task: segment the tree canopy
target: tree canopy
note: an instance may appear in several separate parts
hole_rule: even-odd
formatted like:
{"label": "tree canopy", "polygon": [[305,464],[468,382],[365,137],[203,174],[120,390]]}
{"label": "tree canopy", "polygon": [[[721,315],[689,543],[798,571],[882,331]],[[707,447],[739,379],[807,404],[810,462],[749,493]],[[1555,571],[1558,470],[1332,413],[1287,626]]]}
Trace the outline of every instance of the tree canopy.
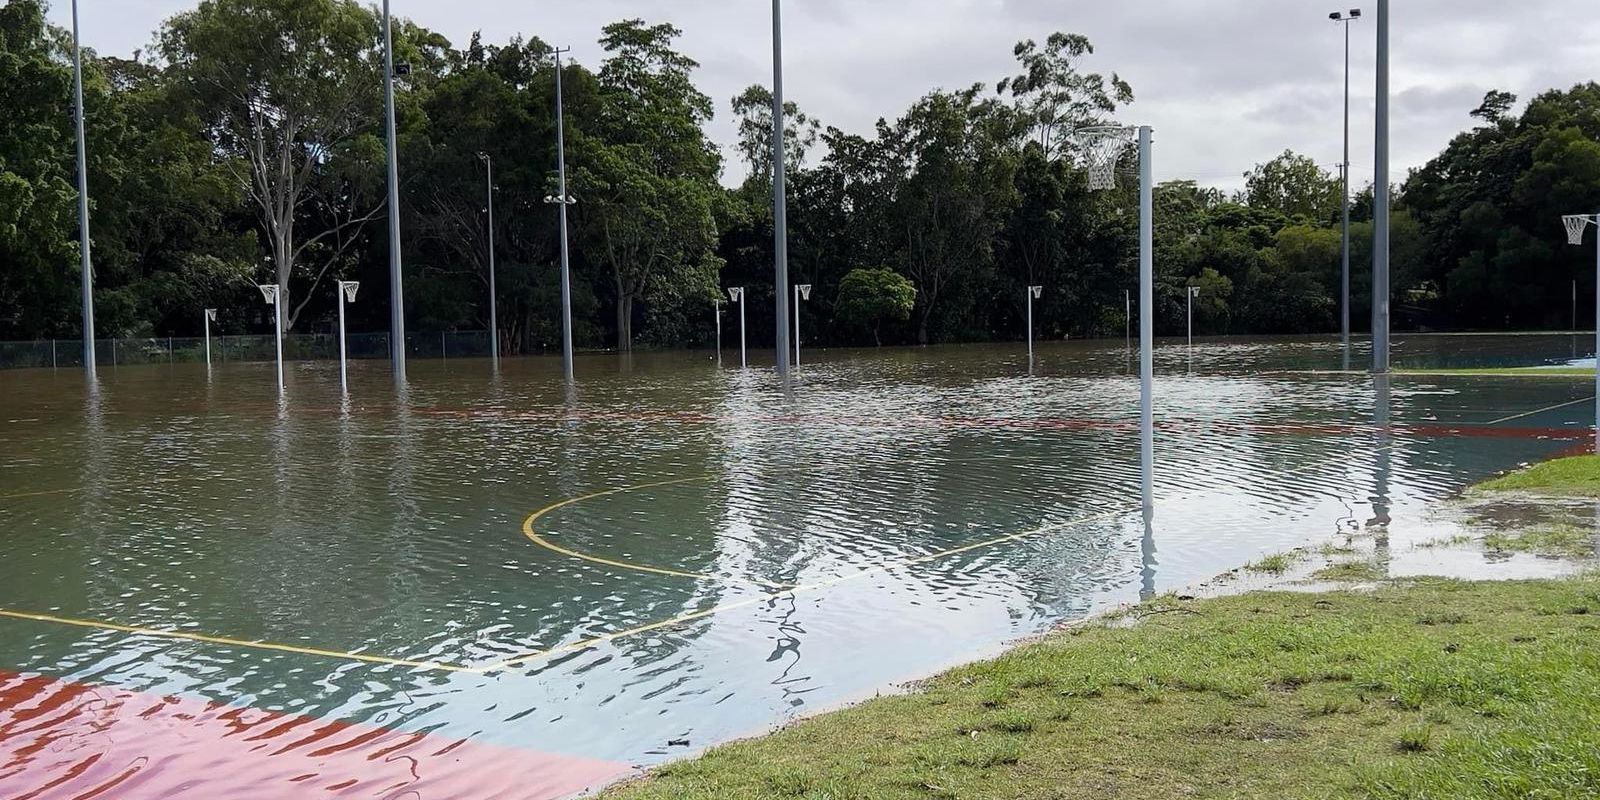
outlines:
{"label": "tree canopy", "polygon": [[[333,278],[387,283],[379,24],[374,9],[355,0],[204,0],[161,25],[155,52],[121,59],[84,51],[97,310],[105,336],[196,334],[202,307],[221,307],[225,332],[271,329],[253,283],[285,284],[295,329],[319,332],[333,324]],[[1090,193],[1070,131],[1112,121],[1135,94],[1083,35],[1057,31],[1014,47],[1015,68],[997,82],[933,89],[865,130],[844,131],[808,114],[805,96],[786,102],[791,276],[815,287],[804,338],[823,345],[1020,339],[1028,286],[1046,286],[1034,313],[1047,338],[1121,335],[1137,262],[1133,187]],[[698,88],[699,67],[671,22],[628,18],[599,30],[600,62],[563,64],[577,341],[586,347],[707,345],[721,286],[745,286],[754,301],[773,297],[772,94],[759,84],[717,101]],[[413,66],[396,86],[410,324],[418,330],[481,330],[486,324],[492,223],[502,340],[511,352],[538,352],[559,342],[557,210],[543,200],[555,192],[555,53],[539,38],[455,43],[407,20],[396,20],[396,60]],[[1473,125],[1396,189],[1392,255],[1397,325],[1429,328],[1566,327],[1572,281],[1593,292],[1592,252],[1564,245],[1558,216],[1600,209],[1600,85],[1590,83],[1521,101],[1497,90],[1461,114]],[[1313,159],[1289,150],[1253,168],[1233,194],[1179,179],[1156,187],[1157,330],[1181,334],[1189,286],[1202,286],[1195,317],[1199,333],[1299,333],[1337,330],[1341,181]],[[73,336],[78,329],[76,181],[68,36],[45,23],[42,0],[6,0],[0,8],[0,284],[0,339]],[[1352,202],[1355,327],[1368,321],[1371,186]],[[737,137],[728,151],[750,170],[742,185],[728,188],[722,151],[706,132],[719,106],[732,111]],[[371,292],[352,310],[355,329],[385,327],[386,293]],[[771,315],[751,314],[751,337],[771,336]]]}

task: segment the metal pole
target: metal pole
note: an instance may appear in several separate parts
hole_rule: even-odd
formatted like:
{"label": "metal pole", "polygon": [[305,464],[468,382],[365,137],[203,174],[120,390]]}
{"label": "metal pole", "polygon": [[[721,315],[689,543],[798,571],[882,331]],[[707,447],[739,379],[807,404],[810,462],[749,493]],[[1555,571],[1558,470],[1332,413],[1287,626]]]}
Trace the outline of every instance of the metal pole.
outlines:
{"label": "metal pole", "polygon": [[390,266],[391,312],[391,356],[395,380],[402,385],[406,380],[405,327],[405,315],[402,276],[401,243],[399,208],[397,139],[394,100],[394,64],[389,0],[383,0],[384,63],[385,67],[384,84],[387,146]]}
{"label": "metal pole", "polygon": [[1140,313],[1141,347],[1140,365],[1141,377],[1141,467],[1144,513],[1148,519],[1154,516],[1153,471],[1154,450],[1153,407],[1153,204],[1152,129],[1147,126],[1139,127],[1140,175]]}
{"label": "metal pole", "polygon": [[1570,330],[1575,333],[1578,331],[1577,314],[1578,292],[1578,281],[1573,279],[1572,286],[1571,319],[1571,326]]}
{"label": "metal pole", "polygon": [[52,369],[56,369],[58,366],[57,340],[53,339],[51,340],[52,350]]}
{"label": "metal pole", "polygon": [[337,288],[336,303],[338,307],[339,347],[339,354],[341,389],[343,393],[348,394],[347,365],[347,347],[345,309],[345,292],[342,280]]}
{"label": "metal pole", "polygon": [[277,289],[274,305],[276,358],[276,367],[278,386],[281,395],[285,389],[283,362],[283,338],[282,329],[284,298],[282,285],[280,284]]}
{"label": "metal pole", "polygon": [[748,368],[748,364],[746,340],[746,317],[745,313],[746,301],[746,296],[742,289],[739,302],[740,310],[740,332],[741,354],[741,366],[744,370]]}
{"label": "metal pole", "polygon": [[205,344],[205,351],[206,363],[209,371],[212,365],[211,348],[209,323],[210,321],[210,316],[209,312],[203,312]]}
{"label": "metal pole", "polygon": [[793,366],[797,369],[801,366],[801,350],[800,321],[801,307],[800,289],[797,284],[794,288],[794,350],[795,354]]}
{"label": "metal pole", "polygon": [[777,370],[781,375],[789,373],[789,347],[787,326],[782,323],[788,319],[788,285],[785,152],[784,144],[785,128],[783,77],[781,10],[781,0],[773,0],[773,54],[774,76],[773,103],[773,200],[775,231],[775,283],[777,331]]}
{"label": "metal pole", "polygon": [[1034,331],[1033,318],[1033,295],[1031,287],[1026,290],[1027,314],[1027,333],[1028,355],[1030,362],[1034,359],[1034,348],[1033,335]]}
{"label": "metal pole", "polygon": [[557,49],[555,53],[557,131],[560,211],[561,274],[560,279],[561,292],[564,371],[565,380],[569,383],[574,381],[573,321],[571,306],[569,239],[568,234],[568,207],[569,203],[564,146],[564,119],[561,54],[565,50]]}
{"label": "metal pole", "polygon": [[85,117],[82,82],[82,63],[77,0],[72,1],[74,57],[74,92],[78,174],[82,308],[82,330],[84,365],[87,377],[92,380],[96,374],[95,335],[93,296],[93,272],[91,260],[90,230],[87,177]]}
{"label": "metal pole", "polygon": [[1597,319],[1596,344],[1596,353],[1597,363],[1595,387],[1596,391],[1596,426],[1595,430],[1596,444],[1596,452],[1600,454],[1600,213],[1595,216],[1597,229],[1596,298]]}
{"label": "metal pole", "polygon": [[1192,351],[1193,337],[1192,333],[1193,325],[1193,300],[1194,294],[1192,288],[1187,292],[1187,345]]}
{"label": "metal pole", "polygon": [[498,333],[495,246],[494,190],[492,157],[485,154],[484,159],[486,164],[488,205],[487,204],[488,222],[489,283],[490,341],[493,361],[497,366],[500,356]]}
{"label": "metal pole", "polygon": [[1373,374],[1385,374],[1389,369],[1390,294],[1389,273],[1390,214],[1389,161],[1389,100],[1390,85],[1389,62],[1389,0],[1377,0],[1377,50],[1375,164],[1374,230],[1372,302],[1373,308]]}
{"label": "metal pole", "polygon": [[1343,189],[1342,214],[1341,317],[1341,332],[1343,349],[1347,363],[1351,352],[1350,264],[1350,102],[1350,35],[1351,19],[1346,19],[1344,23],[1345,39],[1344,146],[1342,167]]}
{"label": "metal pole", "polygon": [[714,302],[715,332],[715,341],[717,362],[719,366],[722,364],[722,334],[721,323],[720,298]]}

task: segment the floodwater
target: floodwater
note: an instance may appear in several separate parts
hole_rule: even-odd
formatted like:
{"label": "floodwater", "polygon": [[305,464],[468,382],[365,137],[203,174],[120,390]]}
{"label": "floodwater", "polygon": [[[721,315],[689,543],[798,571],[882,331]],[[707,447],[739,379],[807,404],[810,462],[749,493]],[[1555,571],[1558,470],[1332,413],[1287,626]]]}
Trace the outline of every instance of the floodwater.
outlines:
{"label": "floodwater", "polygon": [[[383,362],[353,363],[350,396],[341,398],[336,363],[293,364],[280,401],[270,364],[107,368],[93,393],[76,371],[0,372],[0,797],[241,797],[561,797],[677,756],[867,696],[1108,606],[1191,585],[1255,557],[1352,531],[1422,528],[1431,505],[1469,483],[1518,464],[1586,447],[1594,414],[1586,378],[1370,377],[1344,372],[1337,342],[1296,339],[1165,344],[1157,353],[1156,515],[1148,527],[1140,508],[1135,362],[1121,342],[1043,344],[1031,368],[1020,345],[807,353],[795,382],[702,353],[580,356],[576,390],[562,388],[558,359],[508,359],[496,375],[486,361],[412,362],[410,387],[397,391]],[[1409,367],[1560,363],[1593,354],[1590,337],[1559,336],[1397,338],[1395,361]]]}

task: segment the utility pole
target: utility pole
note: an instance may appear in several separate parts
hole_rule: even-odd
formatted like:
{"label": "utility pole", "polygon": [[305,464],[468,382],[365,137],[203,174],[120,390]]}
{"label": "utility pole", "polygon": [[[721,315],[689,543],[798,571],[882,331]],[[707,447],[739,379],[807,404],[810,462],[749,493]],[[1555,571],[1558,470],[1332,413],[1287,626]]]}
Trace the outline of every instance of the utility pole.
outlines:
{"label": "utility pole", "polygon": [[498,335],[497,310],[495,235],[494,201],[495,189],[493,177],[493,161],[489,154],[480,152],[477,157],[486,164],[488,235],[489,299],[489,317],[491,356],[494,366],[499,367],[500,351]]}
{"label": "utility pole", "polygon": [[1373,374],[1386,374],[1389,370],[1390,296],[1390,194],[1389,175],[1390,153],[1389,130],[1390,126],[1389,15],[1389,0],[1377,0],[1377,52],[1374,217],[1373,278],[1372,292],[1373,314]]}
{"label": "utility pole", "polygon": [[92,383],[96,376],[95,327],[93,297],[93,272],[91,260],[90,225],[87,181],[85,117],[82,83],[82,61],[77,0],[72,1],[74,49],[74,92],[78,174],[80,233],[83,357],[86,374]]}
{"label": "utility pole", "polygon": [[1350,24],[1361,18],[1361,9],[1352,9],[1347,12],[1334,12],[1329,15],[1330,20],[1343,24],[1345,38],[1343,153],[1341,168],[1343,198],[1342,203],[1342,255],[1341,278],[1341,335],[1345,362],[1347,369],[1351,348],[1350,256],[1351,251],[1350,240],[1350,101],[1351,69]]}
{"label": "utility pole", "polygon": [[391,27],[390,0],[384,0],[383,4],[385,121],[387,142],[388,204],[390,259],[391,320],[390,347],[394,378],[402,386],[406,381],[406,340],[399,208],[397,139],[395,116],[394,89],[395,69]]}
{"label": "utility pole", "polygon": [[777,371],[781,376],[789,373],[788,298],[788,273],[785,158],[785,122],[782,49],[781,0],[773,0],[773,52],[774,74],[773,105],[773,199],[775,230],[775,283],[777,331],[776,335]]}
{"label": "utility pole", "polygon": [[569,384],[573,383],[575,379],[570,279],[570,257],[568,227],[568,207],[578,202],[568,193],[564,143],[564,114],[562,88],[562,53],[570,52],[570,48],[558,48],[554,51],[555,59],[556,110],[558,156],[558,196],[546,197],[544,202],[559,205],[561,262],[560,284],[562,312],[564,379]]}

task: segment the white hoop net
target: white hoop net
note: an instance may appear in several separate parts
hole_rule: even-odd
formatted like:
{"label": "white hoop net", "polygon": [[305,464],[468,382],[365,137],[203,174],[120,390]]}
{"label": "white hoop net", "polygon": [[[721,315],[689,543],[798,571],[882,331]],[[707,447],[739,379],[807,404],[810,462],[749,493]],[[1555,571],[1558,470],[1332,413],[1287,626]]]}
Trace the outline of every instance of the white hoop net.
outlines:
{"label": "white hoop net", "polygon": [[1570,245],[1582,245],[1587,226],[1594,222],[1594,218],[1588,215],[1567,215],[1562,217]]}
{"label": "white hoop net", "polygon": [[1088,176],[1088,186],[1092,191],[1110,190],[1116,187],[1116,171],[1122,156],[1134,141],[1135,129],[1118,126],[1095,126],[1076,129],[1073,133],[1073,137],[1084,160]]}

